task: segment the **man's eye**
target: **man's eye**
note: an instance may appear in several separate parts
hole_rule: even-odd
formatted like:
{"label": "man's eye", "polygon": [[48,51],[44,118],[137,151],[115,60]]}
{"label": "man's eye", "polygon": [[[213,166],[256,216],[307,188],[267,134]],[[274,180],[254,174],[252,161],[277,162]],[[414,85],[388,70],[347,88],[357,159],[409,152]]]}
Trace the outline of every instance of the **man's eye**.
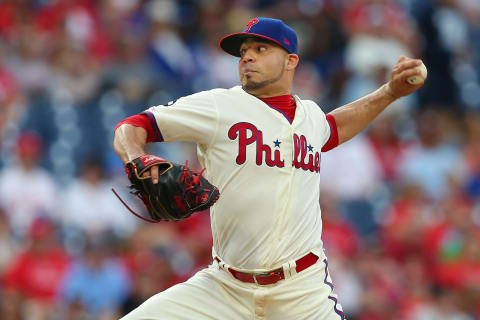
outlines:
{"label": "man's eye", "polygon": [[263,46],[260,46],[258,49],[258,51],[265,51],[267,48]]}
{"label": "man's eye", "polygon": [[246,50],[245,49],[241,49],[239,53],[240,53],[240,56],[243,56],[244,55]]}

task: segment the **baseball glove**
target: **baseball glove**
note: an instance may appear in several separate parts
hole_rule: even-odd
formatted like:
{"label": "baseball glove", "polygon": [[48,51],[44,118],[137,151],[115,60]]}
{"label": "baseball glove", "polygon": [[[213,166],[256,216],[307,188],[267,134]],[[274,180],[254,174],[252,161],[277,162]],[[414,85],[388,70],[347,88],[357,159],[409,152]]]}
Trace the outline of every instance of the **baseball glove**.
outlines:
{"label": "baseball glove", "polygon": [[[127,206],[114,190],[113,191],[124,205],[134,214],[138,217],[149,222],[170,221],[177,221],[188,217],[195,212],[205,210],[214,204],[219,197],[219,192],[218,188],[211,184],[202,175],[205,169],[198,173],[193,171],[188,168],[188,161],[183,165],[179,165],[153,155],[143,155],[129,162],[125,166],[125,170],[131,183],[131,192],[142,200],[148,210],[150,216],[153,220],[145,218],[137,214]],[[158,184],[154,184],[150,176],[143,177],[142,174],[153,166],[158,166],[159,172]]]}

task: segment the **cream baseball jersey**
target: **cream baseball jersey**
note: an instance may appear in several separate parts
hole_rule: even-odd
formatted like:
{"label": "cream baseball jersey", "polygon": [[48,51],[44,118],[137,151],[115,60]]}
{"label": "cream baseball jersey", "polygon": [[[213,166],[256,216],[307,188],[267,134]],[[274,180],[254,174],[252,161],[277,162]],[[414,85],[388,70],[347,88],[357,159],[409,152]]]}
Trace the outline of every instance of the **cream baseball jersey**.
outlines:
{"label": "cream baseball jersey", "polygon": [[217,256],[231,266],[241,270],[269,270],[277,267],[286,261],[300,257],[311,251],[323,257],[321,236],[322,226],[319,199],[321,149],[330,137],[330,126],[323,111],[313,102],[295,97],[297,107],[294,119],[291,124],[284,115],[254,96],[245,92],[239,85],[230,89],[214,89],[183,97],[170,104],[152,107],[145,111],[151,122],[158,140],[167,142],[182,141],[196,142],[199,161],[206,170],[206,178],[220,189],[220,198],[211,209],[211,225],[213,237],[213,255]]}

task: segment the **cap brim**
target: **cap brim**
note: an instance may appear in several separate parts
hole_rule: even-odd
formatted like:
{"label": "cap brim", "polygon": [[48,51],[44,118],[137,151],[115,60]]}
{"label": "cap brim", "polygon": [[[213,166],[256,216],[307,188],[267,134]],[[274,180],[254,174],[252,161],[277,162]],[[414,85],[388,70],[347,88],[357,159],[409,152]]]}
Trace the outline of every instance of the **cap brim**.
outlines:
{"label": "cap brim", "polygon": [[224,51],[233,56],[240,57],[240,47],[244,40],[248,38],[259,38],[271,41],[275,43],[284,48],[279,42],[269,37],[263,35],[252,33],[234,33],[223,37],[220,41],[220,46]]}

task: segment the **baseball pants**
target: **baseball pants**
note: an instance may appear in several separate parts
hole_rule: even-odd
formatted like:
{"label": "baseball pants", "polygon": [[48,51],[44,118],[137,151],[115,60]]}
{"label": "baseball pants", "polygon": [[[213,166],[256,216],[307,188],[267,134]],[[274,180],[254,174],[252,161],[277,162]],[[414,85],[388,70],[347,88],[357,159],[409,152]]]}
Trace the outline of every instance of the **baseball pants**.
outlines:
{"label": "baseball pants", "polygon": [[215,260],[208,268],[200,271],[184,283],[179,284],[153,296],[120,320],[123,320],[222,320],[340,320],[345,319],[342,308],[333,292],[333,286],[328,270],[328,261],[322,257],[313,265],[298,273],[294,270],[285,274],[285,279],[269,285],[260,285],[253,283],[246,283],[236,279]]}

